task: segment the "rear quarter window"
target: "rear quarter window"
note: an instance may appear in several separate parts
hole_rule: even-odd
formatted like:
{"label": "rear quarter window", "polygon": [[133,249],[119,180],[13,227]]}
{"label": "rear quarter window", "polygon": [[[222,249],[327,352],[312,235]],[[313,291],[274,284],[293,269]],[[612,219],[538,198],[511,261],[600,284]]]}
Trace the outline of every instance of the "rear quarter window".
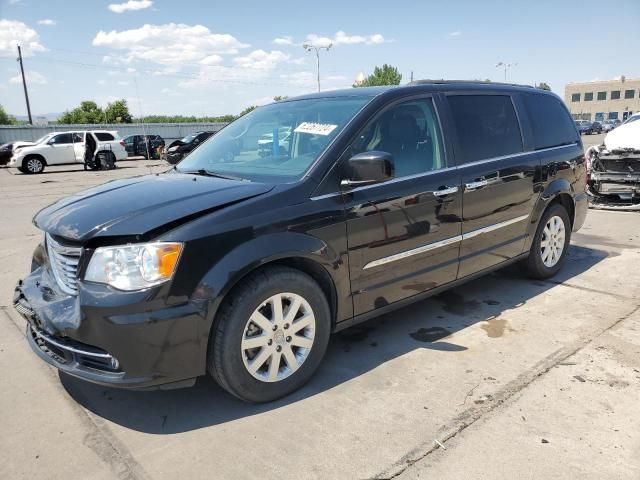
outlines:
{"label": "rear quarter window", "polygon": [[558,99],[549,95],[544,95],[524,94],[523,101],[531,127],[533,135],[533,145],[536,150],[575,143],[578,139],[575,125],[569,114]]}
{"label": "rear quarter window", "polygon": [[115,138],[112,134],[103,132],[95,132],[94,134],[98,140],[103,141],[111,141],[115,140]]}
{"label": "rear quarter window", "polygon": [[462,164],[523,152],[523,146],[520,128],[511,97],[507,95],[449,95],[448,99],[452,112],[458,139],[458,147],[456,151],[457,164]]}

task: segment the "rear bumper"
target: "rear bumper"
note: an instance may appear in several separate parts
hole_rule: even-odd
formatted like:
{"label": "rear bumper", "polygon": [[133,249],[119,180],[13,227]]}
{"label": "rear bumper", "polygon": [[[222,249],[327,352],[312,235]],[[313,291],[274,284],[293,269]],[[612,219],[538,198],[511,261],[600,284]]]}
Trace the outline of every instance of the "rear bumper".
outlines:
{"label": "rear bumper", "polygon": [[202,326],[202,317],[195,307],[189,303],[174,306],[148,301],[149,290],[141,296],[120,292],[116,293],[100,286],[80,286],[78,296],[71,296],[60,293],[45,267],[39,266],[15,288],[14,307],[27,322],[27,339],[34,352],[44,361],[69,375],[101,385],[132,389],[173,388],[192,385],[196,377],[205,373],[201,358],[203,345],[199,333]]}

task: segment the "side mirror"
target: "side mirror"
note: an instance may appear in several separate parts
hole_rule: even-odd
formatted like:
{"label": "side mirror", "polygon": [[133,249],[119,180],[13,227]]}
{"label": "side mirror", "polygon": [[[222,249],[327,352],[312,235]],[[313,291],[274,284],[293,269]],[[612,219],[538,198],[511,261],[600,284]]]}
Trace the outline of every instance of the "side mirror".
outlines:
{"label": "side mirror", "polygon": [[348,188],[384,182],[394,177],[394,163],[391,153],[380,151],[369,151],[357,154],[350,158],[347,163],[347,178],[341,181],[342,188]]}

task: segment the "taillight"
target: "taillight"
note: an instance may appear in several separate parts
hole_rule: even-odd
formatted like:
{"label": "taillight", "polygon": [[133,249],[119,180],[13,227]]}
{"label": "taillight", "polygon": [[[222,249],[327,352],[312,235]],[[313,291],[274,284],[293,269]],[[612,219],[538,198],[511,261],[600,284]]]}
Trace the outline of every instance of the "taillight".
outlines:
{"label": "taillight", "polygon": [[118,143],[120,143],[120,145],[124,147],[125,145],[124,141],[122,140]]}

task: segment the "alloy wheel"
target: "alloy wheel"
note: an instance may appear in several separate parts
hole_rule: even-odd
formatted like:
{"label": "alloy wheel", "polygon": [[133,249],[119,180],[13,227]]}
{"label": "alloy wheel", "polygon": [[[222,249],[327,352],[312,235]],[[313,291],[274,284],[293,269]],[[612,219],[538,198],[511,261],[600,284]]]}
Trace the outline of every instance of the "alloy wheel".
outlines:
{"label": "alloy wheel", "polygon": [[241,342],[241,352],[245,368],[255,378],[264,382],[277,382],[283,380],[291,375],[299,369],[308,357],[314,342],[316,323],[314,313],[309,304],[302,296],[292,293],[280,293],[270,297],[255,309],[245,326]]}
{"label": "alloy wheel", "polygon": [[562,256],[565,243],[565,226],[563,220],[558,216],[551,216],[547,222],[543,231],[540,248],[541,258],[545,266],[549,268],[554,267],[558,262]]}
{"label": "alloy wheel", "polygon": [[27,161],[27,170],[32,173],[38,173],[42,170],[43,166],[42,162],[35,158],[33,158]]}

